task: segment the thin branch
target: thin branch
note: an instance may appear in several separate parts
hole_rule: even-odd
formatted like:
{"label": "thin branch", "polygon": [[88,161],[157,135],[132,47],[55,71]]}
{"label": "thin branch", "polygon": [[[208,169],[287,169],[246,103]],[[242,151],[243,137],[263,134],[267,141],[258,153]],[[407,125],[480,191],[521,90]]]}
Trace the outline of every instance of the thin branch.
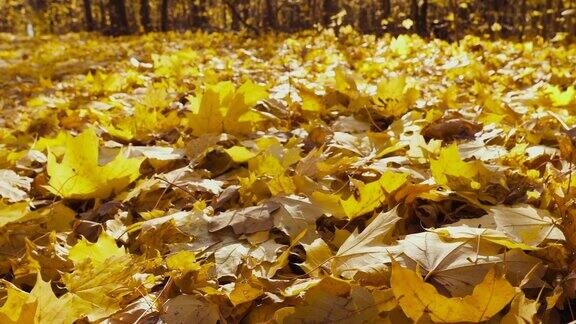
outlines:
{"label": "thin branch", "polygon": [[249,24],[239,13],[234,5],[231,0],[224,0],[224,1],[231,11],[232,15],[243,25],[247,28],[252,31],[257,35],[260,35],[260,30],[257,28]]}

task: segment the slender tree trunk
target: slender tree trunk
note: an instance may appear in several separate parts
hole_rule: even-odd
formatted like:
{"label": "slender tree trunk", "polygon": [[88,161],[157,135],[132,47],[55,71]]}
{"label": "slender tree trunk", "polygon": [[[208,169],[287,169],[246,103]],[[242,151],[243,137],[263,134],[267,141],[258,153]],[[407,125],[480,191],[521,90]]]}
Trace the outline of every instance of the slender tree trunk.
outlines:
{"label": "slender tree trunk", "polygon": [[551,33],[552,26],[553,20],[552,22],[553,17],[553,13],[548,11],[552,11],[552,0],[546,0],[546,3],[544,11],[543,35],[541,35],[545,38],[549,37]]}
{"label": "slender tree trunk", "polygon": [[277,29],[277,25],[276,10],[275,1],[273,0],[266,0],[265,2],[266,18],[266,24],[265,22],[266,27],[275,30]]}
{"label": "slender tree trunk", "polygon": [[428,1],[426,0],[422,1],[422,5],[420,5],[419,0],[411,0],[411,13],[412,19],[415,25],[417,34],[423,37],[427,37],[427,19]]}
{"label": "slender tree trunk", "polygon": [[33,10],[38,11],[42,11],[46,9],[48,5],[47,1],[45,0],[30,0],[29,3]]}
{"label": "slender tree trunk", "polygon": [[363,7],[362,6],[359,10],[358,21],[358,26],[359,30],[363,33],[369,33],[370,31],[370,25],[369,8]]}
{"label": "slender tree trunk", "polygon": [[[563,30],[564,28],[563,29],[564,24],[562,24],[558,23],[557,18],[561,18],[561,12],[562,14],[564,8],[562,0],[557,0],[556,4],[555,13],[553,18],[554,22],[553,21],[554,28],[554,32],[566,31],[568,30]],[[565,20],[565,25],[567,22],[567,20]]]}
{"label": "slender tree trunk", "polygon": [[150,8],[150,5],[149,0],[140,0],[140,9],[141,23],[145,32],[150,32],[151,30]]}
{"label": "slender tree trunk", "polygon": [[454,28],[454,33],[456,42],[459,42],[460,36],[460,28],[459,23],[460,25],[459,16],[458,5],[457,0],[451,0],[451,4],[453,16],[453,20],[454,19],[452,23]]}
{"label": "slender tree trunk", "polygon": [[521,17],[520,16],[521,21],[520,28],[520,36],[519,34],[520,40],[523,40],[525,31],[525,29],[527,22],[527,0],[522,0],[521,3],[520,13]]}
{"label": "slender tree trunk", "polygon": [[418,34],[423,37],[428,37],[428,24],[427,20],[428,12],[428,0],[423,0],[421,5],[419,9],[419,19],[417,23]]}
{"label": "slender tree trunk", "polygon": [[99,10],[100,14],[100,23],[99,30],[101,31],[105,31],[107,28],[107,11],[103,2],[104,1],[98,1]]}
{"label": "slender tree trunk", "polygon": [[392,8],[391,5],[391,0],[382,0],[381,3],[381,8],[382,12],[381,19],[386,19],[390,17]]}
{"label": "slender tree trunk", "polygon": [[412,21],[413,21],[416,25],[419,19],[419,11],[418,0],[411,0],[410,5],[410,13]]}
{"label": "slender tree trunk", "polygon": [[94,19],[93,20],[92,9],[92,5],[91,0],[83,0],[85,18],[87,31],[91,32],[95,30]]}
{"label": "slender tree trunk", "polygon": [[202,5],[198,5],[194,3],[192,3],[190,9],[190,18],[189,27],[192,28],[202,28],[209,27],[209,23],[207,19],[206,6]]}
{"label": "slender tree trunk", "polygon": [[[572,22],[572,34],[573,36],[576,35],[576,15],[572,14],[571,16]],[[576,1],[571,1],[571,8],[572,8],[576,7]]]}
{"label": "slender tree trunk", "polygon": [[323,5],[323,15],[324,13],[323,20],[324,26],[329,26],[331,21],[331,17],[337,14],[338,12],[338,4],[336,0],[324,0]]}
{"label": "slender tree trunk", "polygon": [[169,0],[162,0],[161,5],[161,30],[164,32],[168,31],[169,27],[169,17],[168,13],[169,5]]}
{"label": "slender tree trunk", "polygon": [[125,0],[111,0],[110,5],[112,6],[111,11],[112,30],[112,34],[117,35],[124,35],[129,33],[129,28],[127,16],[126,11]]}

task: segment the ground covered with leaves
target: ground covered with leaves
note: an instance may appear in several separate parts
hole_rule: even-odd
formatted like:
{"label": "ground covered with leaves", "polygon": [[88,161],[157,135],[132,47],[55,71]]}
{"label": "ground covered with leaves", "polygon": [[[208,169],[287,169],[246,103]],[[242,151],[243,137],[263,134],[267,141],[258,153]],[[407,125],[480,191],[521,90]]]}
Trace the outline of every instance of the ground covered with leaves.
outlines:
{"label": "ground covered with leaves", "polygon": [[571,301],[576,295],[576,272],[573,255],[576,238],[574,176],[576,134],[575,43],[486,41],[470,36],[455,44],[409,36],[374,38],[343,29],[338,39],[330,32],[310,32],[293,35],[264,35],[256,39],[240,34],[152,34],[138,37],[110,38],[87,34],[30,38],[0,34],[0,273],[2,277],[0,319],[1,323],[60,323],[109,321],[113,323],[237,323],[401,323],[414,321],[447,323],[488,321],[509,323],[562,322],[573,320]]}

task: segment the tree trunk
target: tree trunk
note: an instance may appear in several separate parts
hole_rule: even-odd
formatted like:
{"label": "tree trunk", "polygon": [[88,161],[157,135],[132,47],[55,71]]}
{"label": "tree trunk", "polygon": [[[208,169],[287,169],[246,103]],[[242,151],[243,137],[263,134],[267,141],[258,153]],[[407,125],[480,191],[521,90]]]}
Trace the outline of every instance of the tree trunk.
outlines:
{"label": "tree trunk", "polygon": [[417,23],[419,19],[419,11],[418,0],[411,0],[410,5],[410,12],[411,18],[415,25]]}
{"label": "tree trunk", "polygon": [[552,5],[552,0],[547,0],[546,3],[544,13],[543,34],[544,39],[549,37],[552,31],[553,18]]}
{"label": "tree trunk", "polygon": [[125,0],[111,0],[110,3],[112,7],[111,19],[112,23],[112,31],[111,31],[113,35],[124,35],[129,33],[129,28],[126,11]]}
{"label": "tree trunk", "polygon": [[323,20],[324,26],[329,26],[331,21],[331,17],[337,14],[338,12],[338,4],[336,0],[324,0],[323,7],[323,11],[324,15]]}
{"label": "tree trunk", "polygon": [[390,17],[391,13],[391,9],[392,9],[390,0],[382,0],[381,3],[381,11],[382,9],[381,19],[386,19]]}
{"label": "tree trunk", "polygon": [[46,9],[48,4],[46,0],[30,0],[29,3],[33,10],[38,11],[42,11]]}
{"label": "tree trunk", "polygon": [[140,0],[140,9],[141,23],[145,32],[150,32],[151,30],[150,8],[150,5],[149,0]]}
{"label": "tree trunk", "polygon": [[452,24],[454,32],[454,37],[457,43],[459,43],[460,35],[460,25],[459,12],[457,0],[451,0],[451,4],[453,16],[453,20]]}
{"label": "tree trunk", "polygon": [[[564,24],[559,23],[557,19],[562,17],[561,14],[563,12],[564,8],[563,1],[561,0],[557,0],[556,4],[555,13],[553,18],[554,30],[555,34],[557,32],[563,31],[562,32],[568,31],[567,30],[563,30]],[[568,19],[565,19],[565,25],[568,21]],[[555,35],[556,34],[552,35],[555,36]]]}
{"label": "tree trunk", "polygon": [[411,16],[416,28],[416,33],[422,37],[427,37],[427,16],[428,4],[427,0],[422,1],[422,5],[419,4],[419,0],[412,0],[410,8],[411,12]]}
{"label": "tree trunk", "polygon": [[91,0],[83,0],[85,18],[87,31],[91,32],[95,30],[95,27],[92,12],[92,7]]}
{"label": "tree trunk", "polygon": [[266,0],[265,3],[266,15],[266,19],[265,23],[267,28],[269,28],[276,31],[277,27],[276,8],[274,1],[275,0]]}
{"label": "tree trunk", "polygon": [[358,19],[358,26],[359,30],[363,33],[369,33],[371,30],[370,23],[369,8],[363,7],[362,6],[359,10]]}
{"label": "tree trunk", "polygon": [[520,15],[521,22],[520,27],[520,36],[519,34],[520,40],[523,40],[525,32],[525,28],[527,23],[527,5],[526,0],[522,0],[521,2]]}
{"label": "tree trunk", "polygon": [[[424,32],[422,29],[422,12],[418,0],[414,0],[410,1],[410,16],[412,16],[412,20],[414,23],[416,29],[416,33],[421,36],[424,36]],[[424,17],[425,21],[426,17]],[[424,24],[426,23],[424,20]],[[428,6],[428,4],[425,5]]]}
{"label": "tree trunk", "polygon": [[419,9],[419,18],[416,24],[417,24],[417,30],[418,34],[422,37],[428,37],[428,27],[427,23],[428,9],[428,0],[423,0],[421,5]]}
{"label": "tree trunk", "polygon": [[99,30],[101,31],[105,31],[107,28],[107,18],[108,14],[103,1],[98,1],[99,10],[100,14],[100,23]]}
{"label": "tree trunk", "polygon": [[168,31],[169,27],[169,18],[168,14],[169,4],[169,0],[162,0],[161,5],[161,30],[164,32]]}
{"label": "tree trunk", "polygon": [[192,2],[190,9],[189,15],[190,19],[188,27],[195,29],[202,28],[209,28],[209,22],[207,18],[206,6],[201,4],[201,5],[196,4]]}

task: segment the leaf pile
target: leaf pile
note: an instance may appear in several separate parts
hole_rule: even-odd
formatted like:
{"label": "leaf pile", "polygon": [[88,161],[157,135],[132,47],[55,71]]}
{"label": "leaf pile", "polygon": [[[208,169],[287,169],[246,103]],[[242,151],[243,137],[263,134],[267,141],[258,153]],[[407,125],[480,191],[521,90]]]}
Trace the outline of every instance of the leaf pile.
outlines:
{"label": "leaf pile", "polygon": [[70,323],[76,320],[124,322],[156,321],[173,322],[385,323],[426,322],[444,323],[494,321],[509,323],[568,322],[576,287],[574,256],[576,222],[573,174],[576,137],[576,46],[532,41],[521,43],[482,40],[469,35],[458,44],[409,36],[374,38],[343,29],[337,39],[330,31],[248,38],[241,34],[212,33],[160,34],[110,39],[94,35],[71,35],[30,39],[0,34],[0,273],[2,278],[0,318],[1,323]]}

